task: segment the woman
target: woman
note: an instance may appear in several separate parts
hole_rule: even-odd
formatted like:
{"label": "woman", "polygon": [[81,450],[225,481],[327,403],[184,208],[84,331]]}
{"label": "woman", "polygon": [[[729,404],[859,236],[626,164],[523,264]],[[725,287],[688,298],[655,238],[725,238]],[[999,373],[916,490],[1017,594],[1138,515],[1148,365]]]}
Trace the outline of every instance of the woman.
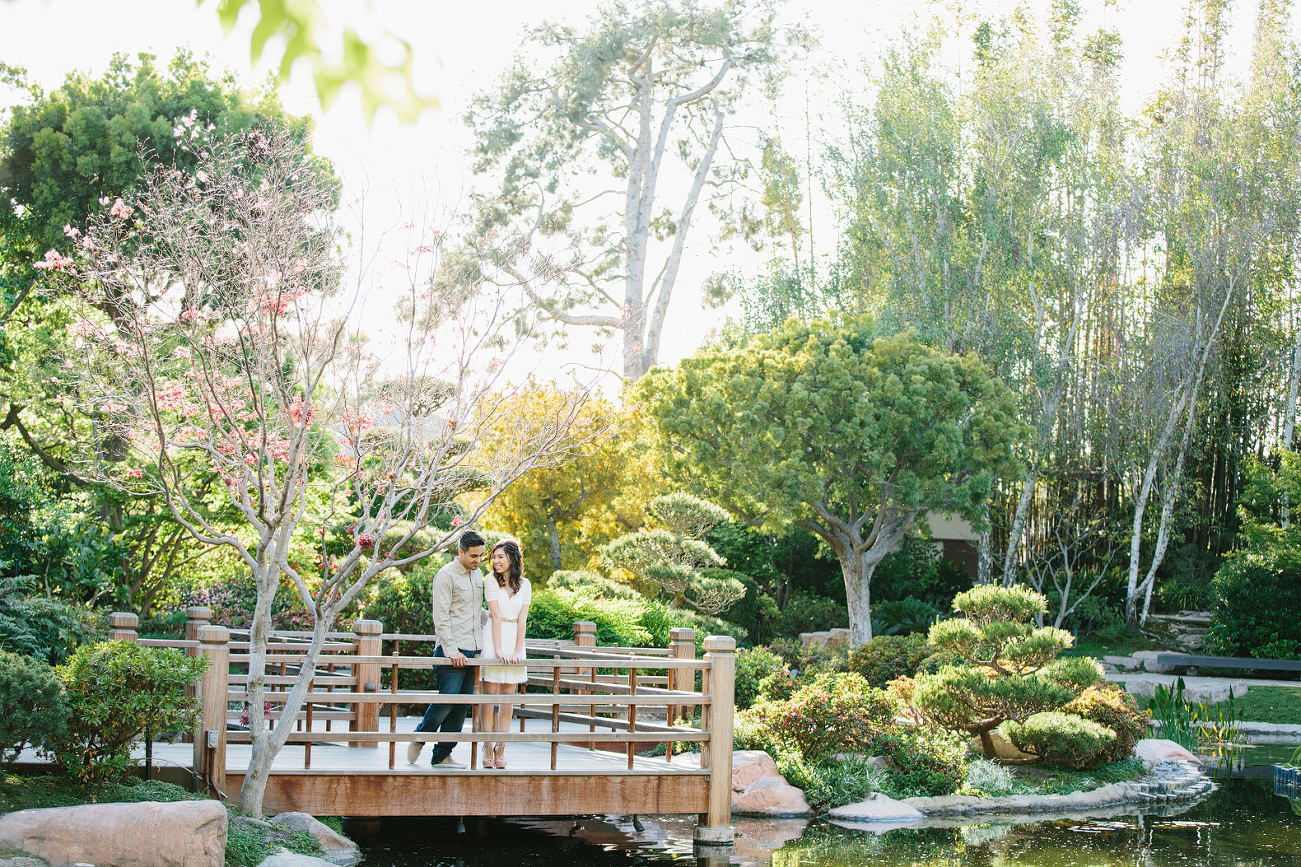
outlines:
{"label": "woman", "polygon": [[[528,610],[531,599],[531,584],[522,574],[522,551],[517,541],[504,540],[493,547],[490,561],[492,576],[484,582],[484,594],[491,618],[484,628],[482,660],[501,660],[502,665],[485,665],[482,676],[485,694],[511,695],[516,692],[517,685],[527,680],[524,648]],[[504,743],[485,744],[483,768],[505,768]],[[513,708],[512,703],[497,704],[496,731],[502,733],[509,731]],[[493,731],[491,715],[484,723],[486,730]]]}

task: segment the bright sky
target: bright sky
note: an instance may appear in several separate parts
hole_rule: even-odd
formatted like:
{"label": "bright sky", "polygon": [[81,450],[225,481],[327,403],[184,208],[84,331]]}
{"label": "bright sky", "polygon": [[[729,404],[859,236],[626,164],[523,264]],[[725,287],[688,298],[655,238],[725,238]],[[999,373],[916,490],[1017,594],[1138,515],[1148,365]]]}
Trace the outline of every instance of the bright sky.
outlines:
{"label": "bright sky", "polygon": [[[315,150],[332,159],[349,186],[369,186],[368,217],[381,226],[398,223],[402,204],[411,205],[414,190],[434,190],[445,208],[454,208],[472,183],[465,151],[470,141],[458,120],[471,94],[493,83],[517,50],[524,27],[551,18],[578,24],[598,5],[594,0],[490,0],[481,4],[435,0],[323,0],[332,25],[348,24],[377,39],[388,32],[412,43],[418,87],[441,98],[443,109],[425,114],[417,125],[401,126],[391,114],[382,111],[369,131],[362,119],[356,96],[346,90],[330,111],[322,113],[304,67],[281,90],[288,111],[316,116]],[[25,68],[45,88],[56,88],[71,70],[102,74],[114,52],[153,52],[164,65],[180,46],[211,57],[216,68],[228,68],[248,84],[261,83],[278,63],[278,48],[273,44],[256,68],[249,61],[249,39],[256,2],[249,2],[235,32],[225,37],[215,14],[216,0],[124,0],[0,0],[0,60]],[[823,41],[808,70],[841,69],[828,78],[809,77],[815,146],[823,130],[835,130],[834,90],[848,80],[842,68],[874,53],[902,25],[928,15],[929,5],[919,0],[790,0],[786,13],[814,27]],[[1086,20],[1090,29],[1100,23],[1119,29],[1125,41],[1127,91],[1141,100],[1160,80],[1159,57],[1179,39],[1185,0],[1084,0],[1083,6],[1101,9]],[[728,311],[701,312],[698,284],[707,274],[727,266],[701,253],[687,258],[665,332],[661,361],[671,363],[693,352]],[[792,76],[784,144],[795,153],[803,151],[805,81]],[[1235,5],[1229,63],[1241,66],[1248,57],[1255,11],[1253,1]],[[1014,5],[1006,0],[952,0],[943,5],[995,17]],[[572,340],[574,360],[591,364],[590,339]],[[617,347],[609,347],[604,362],[617,367]],[[1048,0],[1025,0],[1031,9],[1045,8]],[[0,88],[0,106],[15,98]]]}

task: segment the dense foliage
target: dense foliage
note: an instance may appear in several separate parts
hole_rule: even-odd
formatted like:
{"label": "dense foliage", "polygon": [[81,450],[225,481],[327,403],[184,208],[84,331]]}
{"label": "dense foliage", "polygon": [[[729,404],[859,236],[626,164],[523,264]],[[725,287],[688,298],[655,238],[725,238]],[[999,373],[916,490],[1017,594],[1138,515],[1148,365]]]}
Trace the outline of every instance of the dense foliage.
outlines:
{"label": "dense foliage", "polygon": [[62,685],[51,667],[42,661],[0,650],[0,707],[5,711],[0,716],[0,766],[9,766],[26,747],[46,750],[53,746],[64,728],[68,711]]}
{"label": "dense foliage", "polygon": [[54,755],[65,771],[80,781],[120,780],[132,772],[136,764],[131,755],[132,747],[144,736],[158,737],[191,729],[199,715],[195,698],[185,696],[185,687],[196,682],[209,665],[206,657],[188,657],[176,648],[148,648],[134,642],[110,641],[80,647],[67,662],[55,669],[66,693],[69,712],[66,727],[53,742]]}

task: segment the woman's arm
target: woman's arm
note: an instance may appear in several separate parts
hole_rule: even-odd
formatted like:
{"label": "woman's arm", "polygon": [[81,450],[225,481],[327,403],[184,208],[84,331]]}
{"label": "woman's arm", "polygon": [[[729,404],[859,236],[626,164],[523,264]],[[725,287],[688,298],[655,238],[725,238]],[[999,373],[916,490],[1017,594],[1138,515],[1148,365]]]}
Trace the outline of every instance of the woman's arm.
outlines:
{"label": "woman's arm", "polygon": [[501,645],[502,637],[502,627],[500,610],[498,601],[495,599],[489,599],[488,604],[490,616],[492,641],[494,650],[496,654],[499,658],[504,658]]}
{"label": "woman's arm", "polygon": [[529,605],[524,605],[521,609],[518,617],[517,626],[517,646],[515,652],[515,659],[511,661],[516,664],[525,658],[525,643],[527,620]]}

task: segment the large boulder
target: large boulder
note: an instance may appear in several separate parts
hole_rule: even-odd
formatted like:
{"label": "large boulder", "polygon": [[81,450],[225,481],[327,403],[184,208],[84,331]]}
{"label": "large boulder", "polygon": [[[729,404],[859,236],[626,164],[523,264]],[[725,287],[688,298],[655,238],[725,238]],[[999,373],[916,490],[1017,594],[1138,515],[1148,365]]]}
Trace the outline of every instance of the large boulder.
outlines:
{"label": "large boulder", "polygon": [[738,750],[733,752],[732,788],[734,792],[744,792],[748,786],[760,779],[780,776],[774,761],[766,751],[758,750]]}
{"label": "large boulder", "polygon": [[12,857],[0,857],[0,867],[48,867],[47,862],[41,859],[35,858],[28,856],[16,856]]}
{"label": "large boulder", "polygon": [[119,867],[223,867],[227,838],[227,808],[213,800],[167,803],[93,804],[68,807],[24,810],[0,816],[0,849],[18,850],[45,860],[52,867],[70,867],[79,863]]}
{"label": "large boulder", "polygon": [[1204,760],[1172,740],[1151,738],[1138,741],[1135,746],[1134,756],[1149,766],[1154,766],[1165,761],[1182,761],[1199,765],[1204,764]]}
{"label": "large boulder", "polygon": [[309,814],[298,812],[286,812],[274,816],[271,821],[285,826],[293,830],[309,833],[321,846],[325,859],[340,867],[351,867],[361,860],[360,850],[356,843],[339,834]]}
{"label": "large boulder", "polygon": [[921,821],[925,816],[914,807],[878,793],[872,793],[864,801],[835,808],[829,812],[830,818],[841,821],[871,823],[888,823],[894,826]]}
{"label": "large boulder", "polygon": [[812,811],[801,790],[788,784],[782,776],[760,778],[751,784],[742,793],[733,793],[731,810],[735,813],[750,815],[793,817],[811,815]]}

